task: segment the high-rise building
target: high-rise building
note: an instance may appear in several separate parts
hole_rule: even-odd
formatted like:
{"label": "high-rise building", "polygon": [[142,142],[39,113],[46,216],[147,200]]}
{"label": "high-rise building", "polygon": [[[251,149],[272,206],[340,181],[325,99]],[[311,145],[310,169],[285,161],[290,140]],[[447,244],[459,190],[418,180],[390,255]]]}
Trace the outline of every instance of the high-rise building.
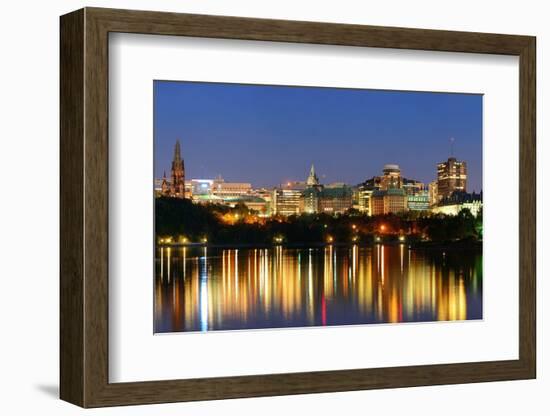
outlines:
{"label": "high-rise building", "polygon": [[463,192],[467,192],[467,171],[466,162],[462,161],[457,161],[455,157],[450,157],[446,162],[442,162],[437,165],[437,194],[439,200],[450,197],[455,191]]}
{"label": "high-rise building", "polygon": [[185,198],[185,171],[184,162],[181,156],[180,142],[177,140],[175,145],[174,152],[171,168],[171,181],[168,183],[165,172],[163,178],[161,185],[161,193],[164,195],[179,198]]}
{"label": "high-rise building", "polygon": [[386,164],[383,169],[383,174],[381,178],[381,190],[396,189],[401,189],[403,182],[401,175],[401,171],[398,165],[394,164]]}

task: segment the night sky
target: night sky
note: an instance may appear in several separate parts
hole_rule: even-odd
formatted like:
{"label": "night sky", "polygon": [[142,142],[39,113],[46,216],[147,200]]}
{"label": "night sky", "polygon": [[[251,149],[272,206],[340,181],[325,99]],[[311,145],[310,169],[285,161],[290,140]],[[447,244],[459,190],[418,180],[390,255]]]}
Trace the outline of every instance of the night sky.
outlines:
{"label": "night sky", "polygon": [[468,163],[468,191],[480,191],[482,182],[482,95],[347,89],[273,86],[213,83],[154,81],[154,130],[155,178],[161,178],[164,171],[169,175],[175,141],[179,137],[186,170],[186,179],[210,179],[220,174],[229,182],[250,182],[255,187],[272,187],[291,180],[306,180],[312,162],[322,183],[341,182],[354,185],[382,172],[383,165],[389,163],[399,164],[404,177],[428,183],[436,178],[436,163],[446,160],[451,153],[450,138],[454,138],[454,157]]}

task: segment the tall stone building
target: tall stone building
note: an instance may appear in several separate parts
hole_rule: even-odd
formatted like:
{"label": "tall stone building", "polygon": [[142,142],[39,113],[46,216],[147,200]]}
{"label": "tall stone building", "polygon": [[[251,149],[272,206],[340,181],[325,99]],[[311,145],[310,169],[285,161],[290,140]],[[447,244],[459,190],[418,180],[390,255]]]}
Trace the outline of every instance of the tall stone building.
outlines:
{"label": "tall stone building", "polygon": [[455,191],[463,192],[467,192],[467,169],[465,161],[457,161],[455,157],[450,157],[446,162],[442,162],[437,165],[437,192],[438,200],[441,201],[442,199],[450,197]]}
{"label": "tall stone building", "polygon": [[163,181],[161,187],[162,194],[166,196],[181,198],[185,198],[185,171],[184,162],[181,156],[180,142],[177,139],[175,146],[173,159],[171,167],[171,180],[169,183],[166,178],[166,173],[164,173]]}

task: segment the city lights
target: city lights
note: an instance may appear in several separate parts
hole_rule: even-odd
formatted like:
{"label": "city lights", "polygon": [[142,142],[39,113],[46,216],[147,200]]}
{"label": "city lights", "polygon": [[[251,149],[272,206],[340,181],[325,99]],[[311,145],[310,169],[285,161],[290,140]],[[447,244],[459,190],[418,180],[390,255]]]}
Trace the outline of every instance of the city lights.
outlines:
{"label": "city lights", "polygon": [[[473,233],[462,226],[460,235],[453,231],[448,235],[437,234],[436,240],[443,239],[458,241],[466,235],[474,235],[478,241],[482,240],[482,207],[481,194],[466,194],[466,163],[450,157],[448,161],[437,164],[437,180],[427,186],[422,182],[402,176],[399,164],[385,164],[381,174],[356,185],[349,185],[342,182],[323,184],[312,165],[309,174],[301,181],[289,180],[270,188],[254,188],[251,182],[226,182],[220,175],[214,179],[193,179],[186,181],[184,163],[179,142],[176,142],[172,164],[171,182],[165,175],[156,191],[156,196],[185,201],[187,208],[191,202],[199,210],[189,208],[191,216],[205,222],[209,233],[213,233],[218,244],[246,240],[252,237],[265,243],[265,237],[259,237],[264,230],[273,244],[310,242],[312,238],[308,231],[319,232],[319,242],[330,244],[344,236],[342,227],[349,227],[348,242],[371,241],[378,243],[433,241],[432,235],[427,236],[430,225],[424,219],[463,215],[464,210],[468,210],[476,219]],[[176,244],[208,244],[210,239],[200,233],[176,237]],[[173,238],[164,236],[157,241],[164,246],[173,244]],[[448,181],[449,171],[456,168],[460,171],[456,180]],[[283,228],[273,225],[286,224]],[[284,230],[285,238],[279,233]],[[215,216],[215,221],[207,219]]]}
{"label": "city lights", "polygon": [[[400,165],[390,163],[383,166],[382,174],[355,184],[340,182],[322,184],[313,164],[305,180],[288,180],[281,184],[270,187],[254,188],[251,182],[226,182],[220,175],[213,179],[187,179],[179,140],[175,143],[171,176],[155,180],[155,195],[189,200],[196,204],[224,206],[234,209],[238,206],[240,211],[223,215],[223,221],[229,225],[241,220],[250,223],[256,223],[258,218],[281,217],[308,214],[326,214],[334,216],[348,213],[353,210],[360,215],[373,216],[405,213],[411,211],[425,215],[442,213],[446,215],[455,216],[464,209],[469,210],[475,217],[482,211],[482,194],[467,193],[466,188],[468,177],[466,163],[450,156],[447,161],[433,164],[436,179],[428,183],[402,176]],[[383,234],[390,232],[387,225],[383,224],[377,230]],[[358,230],[358,224],[350,224],[353,231]],[[245,209],[254,214],[243,213],[240,209]],[[230,220],[226,215],[233,215]]]}
{"label": "city lights", "polygon": [[[323,89],[321,101],[315,87],[243,85],[237,83],[153,82],[155,106],[161,116],[154,119],[154,242],[154,332],[216,331],[453,320],[483,319],[483,287],[482,117],[482,97],[478,94],[459,95],[353,89]],[[395,111],[404,95],[408,104],[431,109],[426,118]],[[458,137],[457,153],[441,154],[449,134]],[[374,98],[360,102],[370,117],[355,112],[360,94]],[[296,114],[296,101],[304,108],[315,107],[315,114]],[[336,110],[339,122],[330,124]],[[196,96],[206,96],[210,100],[195,100]],[[423,157],[409,157],[420,150]],[[181,122],[181,114],[192,114]],[[265,125],[257,127],[258,116]]]}

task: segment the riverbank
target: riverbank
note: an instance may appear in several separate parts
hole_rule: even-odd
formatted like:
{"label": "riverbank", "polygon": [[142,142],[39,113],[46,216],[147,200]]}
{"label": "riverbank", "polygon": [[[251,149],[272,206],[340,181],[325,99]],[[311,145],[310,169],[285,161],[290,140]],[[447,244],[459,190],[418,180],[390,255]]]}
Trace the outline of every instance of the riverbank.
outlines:
{"label": "riverbank", "polygon": [[290,248],[321,248],[330,246],[335,247],[351,247],[355,246],[372,247],[379,245],[397,246],[404,245],[412,249],[443,250],[481,250],[484,242],[475,240],[464,240],[437,242],[431,241],[407,241],[406,238],[402,240],[396,239],[386,239],[380,238],[379,241],[366,242],[362,241],[358,242],[321,242],[289,243],[255,243],[251,244],[245,243],[229,243],[225,244],[221,243],[197,242],[169,242],[157,243],[157,247],[199,247],[214,248],[237,249],[266,249],[279,247]]}

